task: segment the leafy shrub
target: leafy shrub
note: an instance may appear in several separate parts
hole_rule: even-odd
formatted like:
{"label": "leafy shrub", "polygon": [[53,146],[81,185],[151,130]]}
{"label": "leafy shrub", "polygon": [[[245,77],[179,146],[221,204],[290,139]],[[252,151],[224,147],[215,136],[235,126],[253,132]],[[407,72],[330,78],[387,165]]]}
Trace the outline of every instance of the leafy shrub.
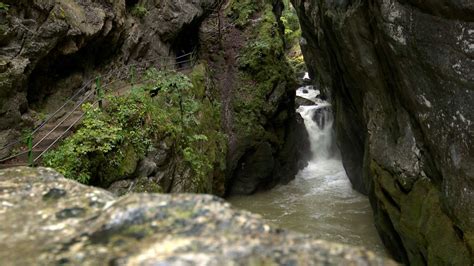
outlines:
{"label": "leafy shrub", "polygon": [[88,183],[91,178],[91,173],[92,167],[90,158],[99,156],[99,154],[107,154],[117,147],[119,143],[123,138],[120,133],[121,129],[115,126],[111,127],[108,122],[103,112],[87,103],[84,107],[85,117],[81,127],[72,138],[69,138],[62,144],[60,149],[46,154],[44,161],[45,165],[55,168],[67,177],[71,178],[83,183]]}
{"label": "leafy shrub", "polygon": [[147,8],[143,5],[139,4],[137,4],[132,8],[131,13],[132,15],[136,17],[141,18],[145,17],[148,13],[148,12]]}
{"label": "leafy shrub", "polygon": [[9,5],[2,2],[0,2],[0,12],[6,12],[8,11],[10,6]]}
{"label": "leafy shrub", "polygon": [[214,164],[226,156],[220,154],[225,152],[225,137],[220,131],[220,120],[219,105],[213,105],[205,99],[200,99],[195,96],[193,84],[189,78],[181,74],[150,69],[145,75],[145,85],[132,89],[129,95],[123,96],[108,96],[103,111],[90,105],[84,105],[85,117],[80,128],[57,149],[47,154],[44,161],[45,165],[55,168],[67,177],[88,184],[107,185],[119,178],[123,178],[133,173],[139,160],[145,157],[148,150],[163,140],[169,140],[173,145],[175,156],[183,159],[182,163],[188,165],[195,173],[193,182],[200,185],[205,178],[212,175]]}
{"label": "leafy shrub", "polygon": [[236,26],[242,27],[246,25],[253,14],[257,11],[262,0],[233,0],[231,4],[226,11],[226,15],[232,19]]}

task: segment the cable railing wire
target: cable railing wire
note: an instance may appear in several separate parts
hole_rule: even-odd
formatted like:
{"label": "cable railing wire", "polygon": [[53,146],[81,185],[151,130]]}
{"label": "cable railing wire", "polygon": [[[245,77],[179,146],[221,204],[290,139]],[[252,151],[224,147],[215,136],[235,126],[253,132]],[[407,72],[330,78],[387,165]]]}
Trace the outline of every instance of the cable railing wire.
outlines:
{"label": "cable railing wire", "polygon": [[82,105],[93,93],[92,92],[77,104],[76,105],[73,110],[72,110],[52,129],[35,144],[32,148],[33,149],[35,149],[37,147],[46,139],[59,127],[68,119],[70,118],[73,113],[79,109]]}
{"label": "cable railing wire", "polygon": [[[63,105],[52,114],[48,116],[48,118],[44,120],[36,127],[34,129],[30,134],[33,135],[35,134],[42,128],[57,114],[61,111],[81,93],[87,86],[88,85],[85,85],[80,89],[72,96],[68,99],[66,101]],[[26,138],[21,138],[11,143],[4,146],[5,147],[0,148],[0,151],[20,143],[28,139],[28,137],[24,137]]]}
{"label": "cable railing wire", "polygon": [[43,151],[32,161],[35,163],[45,154],[60,140],[79,122],[85,115],[85,113],[84,113],[79,117],[64,131],[63,131],[61,135],[57,138]]}

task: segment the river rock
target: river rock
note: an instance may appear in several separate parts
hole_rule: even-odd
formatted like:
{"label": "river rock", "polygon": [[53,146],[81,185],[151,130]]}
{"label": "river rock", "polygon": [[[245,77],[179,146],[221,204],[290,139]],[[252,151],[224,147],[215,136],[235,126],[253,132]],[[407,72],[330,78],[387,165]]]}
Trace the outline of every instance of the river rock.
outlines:
{"label": "river rock", "polygon": [[231,194],[252,194],[258,189],[261,184],[267,183],[264,179],[271,179],[271,173],[275,166],[275,162],[273,158],[272,149],[271,145],[267,141],[257,146],[255,150],[250,152],[244,156],[245,160],[241,163],[239,169],[237,169],[233,182],[230,186]]}
{"label": "river rock", "polygon": [[64,178],[52,170],[45,168],[32,169],[24,167],[0,171],[0,220],[0,261],[2,265],[62,264],[81,265],[102,265],[106,264],[123,265],[250,265],[287,264],[312,265],[397,265],[390,260],[378,257],[368,250],[313,239],[307,236],[278,229],[267,224],[259,217],[248,212],[234,210],[224,201],[214,196],[186,194],[165,195],[161,194],[132,194],[119,198],[104,190],[86,186]]}
{"label": "river rock", "polygon": [[315,105],[315,102],[312,101],[308,99],[302,97],[296,96],[296,101],[295,99],[296,107],[297,109],[300,106],[308,106]]}
{"label": "river rock", "polygon": [[474,12],[472,1],[409,1],[391,0],[357,1],[292,0],[300,18],[303,32],[303,50],[311,75],[319,78],[324,94],[330,96],[335,112],[337,137],[345,168],[355,188],[369,195],[375,214],[376,225],[385,244],[400,262],[415,265],[472,265],[474,261],[474,88]]}

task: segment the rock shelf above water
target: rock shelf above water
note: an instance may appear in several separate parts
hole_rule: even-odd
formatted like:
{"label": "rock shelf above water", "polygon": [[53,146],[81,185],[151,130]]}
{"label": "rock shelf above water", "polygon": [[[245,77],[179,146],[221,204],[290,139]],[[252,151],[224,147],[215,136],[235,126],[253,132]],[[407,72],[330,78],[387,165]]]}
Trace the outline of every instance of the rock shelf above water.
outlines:
{"label": "rock shelf above water", "polygon": [[391,260],[379,257],[367,250],[313,239],[307,236],[275,228],[265,223],[260,217],[247,212],[232,209],[229,204],[217,197],[206,195],[182,194],[167,195],[161,194],[132,194],[119,198],[104,190],[86,186],[64,178],[53,170],[45,168],[14,168],[0,171],[0,260],[2,265],[59,264],[79,264],[94,265],[106,263],[116,265],[217,265],[269,265],[280,264],[303,265],[313,264],[362,265],[396,265]]}

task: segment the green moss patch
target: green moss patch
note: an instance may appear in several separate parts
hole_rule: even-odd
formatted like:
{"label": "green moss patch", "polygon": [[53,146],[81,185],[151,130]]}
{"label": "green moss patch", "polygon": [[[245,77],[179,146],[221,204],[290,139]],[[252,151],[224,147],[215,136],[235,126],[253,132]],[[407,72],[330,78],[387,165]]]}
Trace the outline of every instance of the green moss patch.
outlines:
{"label": "green moss patch", "polygon": [[271,99],[273,94],[279,94],[278,90],[283,90],[283,95],[293,81],[294,73],[286,58],[286,51],[284,41],[281,34],[277,18],[272,10],[272,5],[267,3],[263,5],[260,11],[261,15],[257,23],[247,29],[250,39],[247,46],[242,50],[238,60],[239,74],[239,87],[233,103],[236,121],[235,122],[236,132],[242,137],[247,137],[251,136],[254,139],[275,139],[277,138],[267,131],[264,127],[267,122],[268,117],[272,115],[277,107]]}

